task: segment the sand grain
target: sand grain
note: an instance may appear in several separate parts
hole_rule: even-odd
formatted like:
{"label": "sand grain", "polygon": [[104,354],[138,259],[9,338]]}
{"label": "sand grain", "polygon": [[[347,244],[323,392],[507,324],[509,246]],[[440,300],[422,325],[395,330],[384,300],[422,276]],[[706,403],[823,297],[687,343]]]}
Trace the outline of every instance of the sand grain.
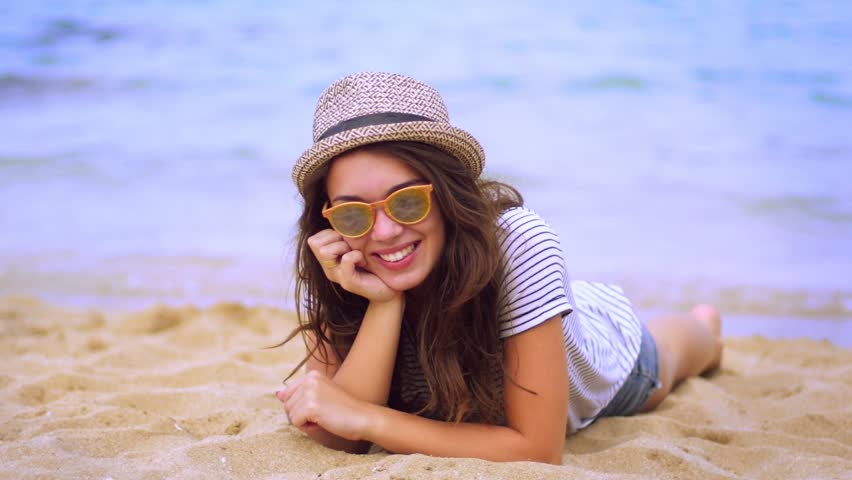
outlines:
{"label": "sand grain", "polygon": [[498,464],[477,460],[377,453],[361,456],[332,451],[315,444],[287,424],[280,405],[273,395],[283,378],[300,359],[303,351],[300,340],[278,349],[262,349],[281,340],[295,323],[291,313],[226,303],[208,309],[160,307],[130,314],[68,311],[28,298],[0,299],[0,478],[188,478],[387,479],[461,479],[638,478],[852,478],[852,351],[809,340],[769,340],[759,337],[725,339],[726,353],[722,368],[710,376],[687,381],[652,414],[604,419],[567,440],[561,467],[525,462]]}

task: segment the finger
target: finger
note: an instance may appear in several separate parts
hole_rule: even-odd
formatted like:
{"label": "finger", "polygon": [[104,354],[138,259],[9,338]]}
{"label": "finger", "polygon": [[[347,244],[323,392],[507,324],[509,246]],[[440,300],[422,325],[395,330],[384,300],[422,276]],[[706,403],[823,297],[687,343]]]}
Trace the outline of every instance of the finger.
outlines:
{"label": "finger", "polygon": [[292,409],[288,409],[287,412],[288,419],[290,420],[290,424],[301,430],[308,422],[305,419],[305,414],[297,407],[293,407]]}
{"label": "finger", "polygon": [[355,271],[355,266],[363,267],[366,266],[366,261],[363,253],[359,250],[351,250],[340,257],[341,266],[345,265],[344,272],[350,275],[354,275]]}
{"label": "finger", "polygon": [[335,240],[343,238],[340,234],[331,228],[327,228],[319,231],[310,237],[316,241],[320,244],[328,243]]}
{"label": "finger", "polygon": [[[291,410],[299,411],[301,406],[303,411],[305,405],[311,406],[317,404],[320,386],[331,381],[327,377],[315,370],[311,370],[305,375],[299,379],[299,384],[297,390],[292,393],[285,404],[289,416],[292,421],[294,416],[290,414]],[[294,426],[302,424],[294,422]]]}
{"label": "finger", "polygon": [[362,251],[358,250],[354,251],[356,252],[354,260],[354,264],[359,267],[364,268],[366,268],[367,264],[366,259]]}
{"label": "finger", "polygon": [[282,403],[286,403],[293,394],[298,391],[303,382],[306,377],[302,376],[295,380],[289,382],[283,389],[276,392],[276,395]]}
{"label": "finger", "polygon": [[288,416],[292,422],[293,416],[292,412],[297,410],[300,404],[303,404],[306,397],[306,389],[303,384],[300,387],[293,391],[284,403],[284,407],[287,412]]}
{"label": "finger", "polygon": [[339,266],[340,258],[342,255],[350,251],[350,247],[344,242],[336,242],[322,248],[320,253],[316,255],[321,267],[325,270],[327,275],[331,280],[336,281],[330,274],[329,270],[331,270]]}
{"label": "finger", "polygon": [[317,423],[308,421],[301,425],[298,429],[307,434],[314,432],[320,431],[324,430]]}
{"label": "finger", "polygon": [[337,277],[336,281],[345,289],[350,291],[353,286],[357,284],[358,275],[359,275],[355,268],[358,261],[363,259],[363,254],[357,250],[353,250],[340,257],[340,264],[337,272]]}
{"label": "finger", "polygon": [[292,396],[293,391],[286,392],[286,388],[283,390],[279,390],[275,392],[276,398],[281,402],[284,407],[285,418],[286,418],[288,424],[293,425],[290,417],[290,412],[286,405],[289,400],[290,396]]}
{"label": "finger", "polygon": [[311,250],[316,254],[317,250],[325,245],[338,241],[342,241],[343,237],[338,233],[331,229],[325,229],[315,234],[308,238],[307,243]]}
{"label": "finger", "polygon": [[338,258],[351,250],[350,246],[344,241],[337,241],[325,245],[317,249],[315,255],[322,265],[325,259],[333,259],[336,267],[338,260]]}
{"label": "finger", "polygon": [[315,421],[315,414],[317,410],[317,404],[315,396],[307,394],[301,390],[291,398],[285,407],[288,417],[293,425],[297,427],[303,427],[309,422]]}
{"label": "finger", "polygon": [[338,265],[338,260],[335,256],[334,258],[319,259],[320,266],[325,270],[328,270],[336,268],[339,264]]}
{"label": "finger", "polygon": [[296,417],[299,403],[291,399],[284,405],[284,410],[288,421],[291,425],[298,426],[302,425],[294,422],[294,417]]}

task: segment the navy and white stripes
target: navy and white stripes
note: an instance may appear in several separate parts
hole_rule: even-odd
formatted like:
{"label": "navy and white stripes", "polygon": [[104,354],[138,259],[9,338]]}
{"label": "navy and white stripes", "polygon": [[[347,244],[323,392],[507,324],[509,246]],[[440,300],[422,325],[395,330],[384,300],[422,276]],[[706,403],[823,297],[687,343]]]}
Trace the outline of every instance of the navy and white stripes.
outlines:
{"label": "navy and white stripes", "polygon": [[501,241],[506,279],[501,294],[499,317],[501,338],[508,337],[526,330],[558,314],[566,314],[572,310],[572,305],[567,301],[565,265],[558,236],[541,218],[524,208],[516,208],[505,211],[500,219],[499,224],[503,233]]}
{"label": "navy and white stripes", "polygon": [[502,247],[505,256],[506,278],[499,318],[501,337],[505,338],[525,331],[559,314],[563,315],[562,323],[569,375],[569,432],[589,425],[615,395],[631,371],[638,356],[641,339],[641,325],[623,291],[618,286],[580,281],[569,282],[558,236],[544,220],[529,209],[521,207],[508,210],[502,214],[499,224],[503,232]]}
{"label": "navy and white stripes", "polygon": [[[640,323],[623,291],[618,286],[580,281],[569,282],[559,237],[543,219],[527,208],[519,207],[504,211],[499,220],[501,249],[503,253],[506,278],[501,292],[498,322],[501,339],[517,335],[557,315],[561,315],[569,378],[569,407],[568,432],[588,426],[613,398],[631,371],[639,353],[642,332]],[[395,373],[398,383],[395,387],[399,399],[407,406],[425,405],[430,396],[412,341],[404,334],[400,341],[400,354]]]}

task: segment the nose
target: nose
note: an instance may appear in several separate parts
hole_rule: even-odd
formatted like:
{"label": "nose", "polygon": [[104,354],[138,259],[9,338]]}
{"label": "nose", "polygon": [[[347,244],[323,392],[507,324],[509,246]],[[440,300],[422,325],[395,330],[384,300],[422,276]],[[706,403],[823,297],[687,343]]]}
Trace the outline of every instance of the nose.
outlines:
{"label": "nose", "polygon": [[401,234],[403,230],[403,226],[389,217],[383,209],[380,208],[375,211],[375,219],[371,234],[371,238],[377,241],[381,241],[393,238]]}

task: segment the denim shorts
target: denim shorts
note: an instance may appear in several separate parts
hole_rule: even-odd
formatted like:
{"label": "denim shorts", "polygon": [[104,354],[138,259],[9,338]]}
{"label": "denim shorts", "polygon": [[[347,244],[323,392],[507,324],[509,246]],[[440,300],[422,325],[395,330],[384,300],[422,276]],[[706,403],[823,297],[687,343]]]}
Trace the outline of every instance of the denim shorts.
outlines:
{"label": "denim shorts", "polygon": [[653,337],[643,324],[642,329],[642,337],[639,355],[633,369],[623,385],[618,391],[613,399],[597,416],[601,417],[614,416],[628,416],[639,412],[652,394],[661,387],[659,376],[659,359],[656,345]]}

